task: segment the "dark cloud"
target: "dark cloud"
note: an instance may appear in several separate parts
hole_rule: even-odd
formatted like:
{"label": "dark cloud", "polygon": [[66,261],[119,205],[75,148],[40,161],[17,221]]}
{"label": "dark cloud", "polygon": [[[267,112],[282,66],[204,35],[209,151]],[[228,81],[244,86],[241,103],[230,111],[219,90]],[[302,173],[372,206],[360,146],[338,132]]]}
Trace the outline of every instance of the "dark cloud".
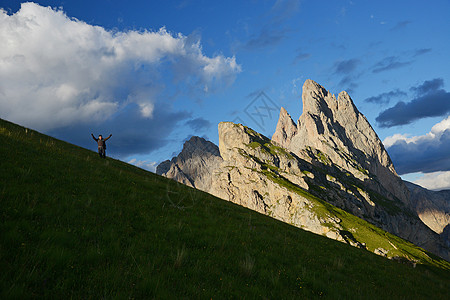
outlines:
{"label": "dark cloud", "polygon": [[442,116],[450,112],[450,93],[441,90],[434,93],[419,97],[418,97],[407,103],[400,101],[394,106],[380,113],[376,119],[381,127],[391,127],[401,125],[409,124],[418,119],[429,117],[435,117]]}
{"label": "dark cloud", "polygon": [[440,88],[443,86],[443,80],[439,78],[425,82],[417,87],[411,88],[411,90],[416,92],[416,98],[407,103],[400,101],[396,105],[381,112],[376,119],[376,120],[381,127],[390,127],[412,123],[414,121],[422,118],[443,116],[450,112],[450,93]]}
{"label": "dark cloud", "polygon": [[389,103],[392,98],[396,98],[400,97],[405,96],[408,94],[398,89],[397,89],[395,90],[377,95],[378,96],[373,96],[365,99],[364,101],[367,102],[372,103],[385,105]]}
{"label": "dark cloud", "polygon": [[353,83],[353,76],[347,75],[348,76],[344,76],[340,81],[339,84],[340,86],[344,86],[349,85]]}
{"label": "dark cloud", "polygon": [[411,64],[413,62],[411,61],[400,61],[400,58],[395,56],[391,56],[385,58],[374,65],[372,72],[375,73],[379,73],[385,71],[387,71],[400,68]]}
{"label": "dark cloud", "polygon": [[424,137],[415,142],[407,142],[403,140],[398,141],[393,145],[387,149],[390,156],[395,165],[396,170],[399,175],[415,172],[420,172],[427,173],[439,171],[450,171],[450,129],[447,129],[439,134]]}
{"label": "dark cloud", "polygon": [[422,48],[424,49],[420,49],[416,50],[413,56],[416,57],[422,55],[423,55],[432,51],[432,49],[430,48]]}
{"label": "dark cloud", "polygon": [[359,86],[355,81],[359,76],[356,71],[361,62],[359,59],[353,58],[354,59],[343,60],[335,62],[334,67],[333,65],[332,71],[334,74],[343,76],[339,83],[339,88],[345,90],[349,93],[351,93]]}
{"label": "dark cloud", "polygon": [[271,8],[262,18],[262,25],[258,26],[258,31],[250,36],[250,39],[245,43],[244,48],[249,50],[253,50],[276,45],[286,38],[288,33],[291,30],[284,28],[283,24],[289,19],[292,18],[294,14],[298,12],[300,5],[300,0],[277,0]]}
{"label": "dark cloud", "polygon": [[307,59],[312,56],[311,55],[310,53],[299,53],[296,57],[295,59],[298,60],[302,60]]}
{"label": "dark cloud", "polygon": [[299,62],[300,61],[309,59],[311,56],[311,54],[310,53],[306,53],[304,52],[300,49],[298,49],[297,52],[297,54],[293,61],[293,64],[295,64]]}
{"label": "dark cloud", "polygon": [[372,73],[378,73],[391,70],[401,68],[410,65],[414,62],[414,58],[428,53],[433,50],[430,48],[423,48],[404,53],[402,57],[398,56],[392,56],[386,57],[377,62],[372,68]]}
{"label": "dark cloud", "polygon": [[410,91],[414,91],[418,96],[420,96],[435,92],[442,88],[444,84],[443,79],[441,78],[436,78],[431,80],[426,81],[422,84],[417,87],[412,87]]}
{"label": "dark cloud", "polygon": [[413,22],[406,20],[404,21],[399,22],[390,30],[392,31],[396,31],[404,28],[411,23]]}
{"label": "dark cloud", "polygon": [[339,42],[340,43],[332,42],[330,44],[331,49],[332,48],[340,50],[345,51],[349,48],[346,45]]}
{"label": "dark cloud", "polygon": [[346,91],[348,92],[346,93],[352,94],[355,89],[360,85],[354,81],[357,76],[358,75],[347,75],[342,78],[339,83],[340,88],[341,88]]}
{"label": "dark cloud", "polygon": [[300,0],[277,0],[273,6],[272,7],[269,13],[270,15],[270,21],[273,23],[277,23],[285,21],[285,20],[290,18],[299,10],[300,6]]}
{"label": "dark cloud", "polygon": [[358,66],[361,63],[359,59],[348,59],[350,60],[345,60],[336,62],[334,67],[335,71],[335,73],[340,74],[349,74],[355,71]]}
{"label": "dark cloud", "polygon": [[287,30],[281,29],[265,27],[258,33],[250,38],[245,45],[245,49],[253,50],[270,46],[276,45],[286,38]]}
{"label": "dark cloud", "polygon": [[109,154],[115,157],[124,158],[130,155],[137,154],[146,154],[165,146],[169,141],[169,136],[177,127],[179,123],[191,117],[189,112],[181,111],[175,112],[168,109],[163,105],[156,105],[154,111],[153,118],[147,118],[141,116],[139,105],[131,104],[116,115],[103,122],[99,122],[82,123],[50,131],[48,134],[55,137],[72,143],[88,149],[96,150],[96,146],[90,135],[92,133],[96,136],[100,134],[107,137],[110,133],[114,136],[107,142]]}
{"label": "dark cloud", "polygon": [[204,131],[210,128],[212,124],[211,123],[211,122],[202,118],[195,118],[184,123],[196,132],[196,134],[200,131]]}

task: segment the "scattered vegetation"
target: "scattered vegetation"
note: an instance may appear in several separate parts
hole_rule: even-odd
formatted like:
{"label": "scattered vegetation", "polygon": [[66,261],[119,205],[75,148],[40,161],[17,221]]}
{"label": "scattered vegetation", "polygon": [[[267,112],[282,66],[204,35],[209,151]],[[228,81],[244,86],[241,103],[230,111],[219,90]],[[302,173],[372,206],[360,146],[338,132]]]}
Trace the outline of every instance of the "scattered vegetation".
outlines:
{"label": "scattered vegetation", "polygon": [[311,174],[312,174],[312,173],[306,170],[302,170],[302,173],[308,176]]}
{"label": "scattered vegetation", "polygon": [[243,126],[246,133],[250,135],[254,141],[246,145],[250,148],[255,149],[260,148],[265,152],[275,156],[276,155],[281,155],[288,158],[289,159],[294,159],[293,155],[281,147],[277,146],[272,143],[270,139],[248,127],[244,126]]}
{"label": "scattered vegetation", "polygon": [[428,264],[411,267],[297,228],[130,165],[110,158],[101,160],[96,153],[48,137],[31,130],[0,120],[0,280],[0,299],[21,298],[158,298],[167,299],[190,298],[268,298],[272,299],[357,298],[364,299],[397,298],[448,299],[450,282],[448,264],[432,257]]}
{"label": "scattered vegetation", "polygon": [[331,163],[331,162],[327,156],[322,152],[319,150],[318,149],[316,154],[315,154],[317,159],[322,162],[322,163],[326,165],[330,165]]}

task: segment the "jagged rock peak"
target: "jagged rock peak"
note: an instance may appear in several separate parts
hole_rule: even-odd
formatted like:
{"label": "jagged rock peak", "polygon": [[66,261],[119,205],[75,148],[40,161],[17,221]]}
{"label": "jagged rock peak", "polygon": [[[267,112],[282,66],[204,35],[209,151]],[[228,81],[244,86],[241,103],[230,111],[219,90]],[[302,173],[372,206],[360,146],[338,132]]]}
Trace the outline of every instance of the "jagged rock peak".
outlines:
{"label": "jagged rock peak", "polygon": [[211,185],[211,175],[213,170],[221,163],[222,159],[217,146],[201,137],[193,136],[183,144],[183,149],[178,156],[173,157],[170,161],[168,160],[163,162],[157,166],[156,173],[176,180],[189,186],[204,190]]}
{"label": "jagged rock peak", "polygon": [[[312,80],[306,80],[303,86],[302,96],[303,106],[303,112],[298,121],[296,131],[286,120],[286,113],[282,109],[276,131],[273,136],[273,141],[302,157],[302,150],[309,148],[314,148],[325,154],[332,163],[349,172],[360,180],[367,181],[370,186],[374,182],[373,177],[396,197],[407,205],[409,201],[409,192],[396,173],[392,162],[381,141],[363,114],[359,112],[347,92],[340,92],[337,98],[320,85]],[[285,134],[287,131],[296,133],[292,135]]]}
{"label": "jagged rock peak", "polygon": [[303,104],[303,113],[307,113],[315,115],[325,114],[327,117],[332,118],[339,112],[344,112],[349,117],[356,117],[359,113],[347,91],[343,91],[338,95],[338,99],[332,94],[319,84],[312,80],[309,79],[305,81],[303,88],[302,96]]}
{"label": "jagged rock peak", "polygon": [[284,107],[281,107],[280,114],[278,122],[275,133],[272,138],[272,140],[282,147],[287,148],[287,141],[291,140],[293,136],[297,134],[297,127],[293,120]]}
{"label": "jagged rock peak", "polygon": [[330,109],[327,109],[328,105],[326,99],[331,97],[330,93],[324,89],[321,85],[312,80],[309,79],[304,82],[302,94],[303,104],[303,113],[307,113],[318,114],[321,112],[326,112]]}

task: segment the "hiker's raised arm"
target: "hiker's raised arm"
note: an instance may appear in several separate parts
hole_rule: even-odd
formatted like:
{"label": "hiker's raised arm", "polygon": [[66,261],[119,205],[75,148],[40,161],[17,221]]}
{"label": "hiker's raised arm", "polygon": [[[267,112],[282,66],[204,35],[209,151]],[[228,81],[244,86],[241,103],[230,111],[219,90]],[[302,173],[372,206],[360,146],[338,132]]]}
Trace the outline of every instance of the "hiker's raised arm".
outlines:
{"label": "hiker's raised arm", "polygon": [[91,134],[92,138],[96,141],[98,141],[97,137],[96,139],[95,137],[91,132]]}
{"label": "hiker's raised arm", "polygon": [[111,133],[107,138],[104,139],[104,141],[108,140],[112,135]]}

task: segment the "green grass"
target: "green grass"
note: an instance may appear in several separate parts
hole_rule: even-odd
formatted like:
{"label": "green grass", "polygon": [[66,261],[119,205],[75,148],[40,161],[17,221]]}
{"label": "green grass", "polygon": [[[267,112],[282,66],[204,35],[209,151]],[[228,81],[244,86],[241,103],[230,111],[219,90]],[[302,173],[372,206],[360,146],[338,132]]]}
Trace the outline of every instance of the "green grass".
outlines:
{"label": "green grass", "polygon": [[1,120],[0,125],[0,298],[76,298],[80,299],[117,298],[153,298],[172,299],[187,298],[216,299],[231,298],[308,299],[324,297],[330,299],[399,299],[403,298],[448,299],[450,279],[449,270],[428,265],[419,265],[415,268],[379,257],[366,251],[310,233],[132,166],[113,159],[101,160],[96,153],[65,143]]}

